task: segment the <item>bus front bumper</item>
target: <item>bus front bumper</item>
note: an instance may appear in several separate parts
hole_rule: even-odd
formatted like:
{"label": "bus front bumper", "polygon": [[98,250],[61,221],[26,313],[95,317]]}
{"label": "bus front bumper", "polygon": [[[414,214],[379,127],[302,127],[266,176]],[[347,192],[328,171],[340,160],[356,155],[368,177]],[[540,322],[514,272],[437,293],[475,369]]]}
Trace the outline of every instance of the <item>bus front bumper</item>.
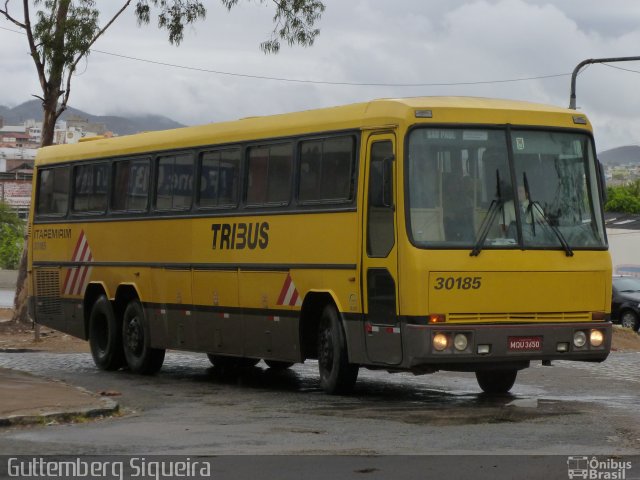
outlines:
{"label": "bus front bumper", "polygon": [[538,360],[542,361],[561,360],[590,361],[600,362],[606,359],[611,349],[612,329],[610,322],[589,322],[583,323],[549,324],[518,324],[498,325],[494,324],[472,325],[414,325],[410,324],[404,325],[403,339],[404,355],[404,366],[411,369],[418,369],[422,367],[431,367],[435,370],[452,370],[473,371],[485,368],[526,368],[530,361]]}

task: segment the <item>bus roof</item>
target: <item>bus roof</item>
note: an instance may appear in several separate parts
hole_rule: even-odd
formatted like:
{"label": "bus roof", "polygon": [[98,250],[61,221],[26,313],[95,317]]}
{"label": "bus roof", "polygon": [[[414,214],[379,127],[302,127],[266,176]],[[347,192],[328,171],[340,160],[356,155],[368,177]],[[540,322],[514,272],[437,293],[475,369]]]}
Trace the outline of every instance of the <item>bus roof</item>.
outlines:
{"label": "bus roof", "polygon": [[[142,154],[146,152],[195,147],[304,134],[396,125],[422,123],[442,124],[446,123],[498,125],[508,124],[590,129],[590,124],[584,115],[573,110],[552,106],[520,101],[471,97],[414,97],[394,99],[381,99],[341,106],[268,116],[252,117],[231,121],[109,138],[97,138],[78,144],[52,146],[39,149],[36,159],[36,165],[40,165],[92,158]],[[429,118],[417,118],[416,110],[431,112]],[[574,117],[581,117],[584,124],[576,125]]]}

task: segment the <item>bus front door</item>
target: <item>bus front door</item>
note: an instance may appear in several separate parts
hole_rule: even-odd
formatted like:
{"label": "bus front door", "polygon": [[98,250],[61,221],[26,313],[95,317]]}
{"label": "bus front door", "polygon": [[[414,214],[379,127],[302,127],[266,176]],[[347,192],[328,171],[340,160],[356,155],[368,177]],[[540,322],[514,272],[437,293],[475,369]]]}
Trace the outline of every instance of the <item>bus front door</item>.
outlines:
{"label": "bus front door", "polygon": [[402,339],[397,307],[397,273],[396,214],[395,210],[396,196],[394,185],[395,161],[395,136],[391,133],[378,133],[370,135],[367,141],[367,204],[365,217],[362,278],[365,313],[366,347],[368,359],[372,362],[393,365],[402,363]]}

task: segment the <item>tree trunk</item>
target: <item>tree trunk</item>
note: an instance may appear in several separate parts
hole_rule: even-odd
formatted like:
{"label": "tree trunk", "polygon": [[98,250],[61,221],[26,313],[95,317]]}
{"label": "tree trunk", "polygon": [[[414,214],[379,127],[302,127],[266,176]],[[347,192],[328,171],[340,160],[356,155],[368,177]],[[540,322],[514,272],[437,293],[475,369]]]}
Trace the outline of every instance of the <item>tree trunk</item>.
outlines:
{"label": "tree trunk", "polygon": [[52,111],[48,109],[47,105],[43,103],[44,112],[42,128],[41,147],[52,145],[54,142],[55,126],[58,116],[56,113],[57,101],[54,106]]}
{"label": "tree trunk", "polygon": [[28,323],[30,320],[28,313],[27,302],[28,293],[27,272],[27,242],[25,241],[22,255],[19,266],[19,271],[16,286],[16,290],[14,298],[14,311],[12,319],[12,322],[17,323]]}

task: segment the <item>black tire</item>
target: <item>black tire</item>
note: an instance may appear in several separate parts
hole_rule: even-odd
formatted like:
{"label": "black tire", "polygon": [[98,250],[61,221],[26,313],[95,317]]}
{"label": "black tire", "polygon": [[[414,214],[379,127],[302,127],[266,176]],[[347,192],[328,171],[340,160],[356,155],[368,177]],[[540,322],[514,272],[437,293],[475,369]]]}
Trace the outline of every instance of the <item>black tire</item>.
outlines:
{"label": "black tire", "polygon": [[271,360],[267,360],[265,359],[264,361],[268,367],[272,370],[282,371],[283,370],[289,369],[295,363],[291,362],[281,361]]}
{"label": "black tire", "polygon": [[625,310],[621,315],[620,322],[621,326],[625,328],[629,328],[635,331],[639,331],[640,325],[640,321],[637,315],[633,311],[629,310]]}
{"label": "black tire", "polygon": [[211,354],[207,354],[207,356],[212,365],[223,368],[250,368],[255,366],[259,363],[260,359],[257,359],[245,357],[236,357],[221,355]]}
{"label": "black tire", "polygon": [[327,394],[342,394],[351,391],[357,379],[359,366],[348,362],[348,355],[345,337],[337,311],[333,305],[327,305],[323,311],[319,326],[318,339],[318,361],[321,387]]}
{"label": "black tire", "polygon": [[125,357],[130,370],[135,373],[147,375],[153,374],[160,370],[164,361],[165,353],[165,349],[152,348],[150,345],[150,336],[149,325],[146,319],[143,308],[139,301],[133,300],[127,306],[124,313],[123,318],[122,334]]}
{"label": "black tire", "polygon": [[488,394],[504,394],[508,393],[515,383],[518,371],[516,370],[487,370],[483,371],[476,371],[476,379],[481,389]]}
{"label": "black tire", "polygon": [[117,370],[126,365],[123,348],[120,323],[114,313],[111,303],[105,295],[100,295],[92,307],[89,320],[89,340],[92,356],[95,364],[99,369],[109,371]]}

